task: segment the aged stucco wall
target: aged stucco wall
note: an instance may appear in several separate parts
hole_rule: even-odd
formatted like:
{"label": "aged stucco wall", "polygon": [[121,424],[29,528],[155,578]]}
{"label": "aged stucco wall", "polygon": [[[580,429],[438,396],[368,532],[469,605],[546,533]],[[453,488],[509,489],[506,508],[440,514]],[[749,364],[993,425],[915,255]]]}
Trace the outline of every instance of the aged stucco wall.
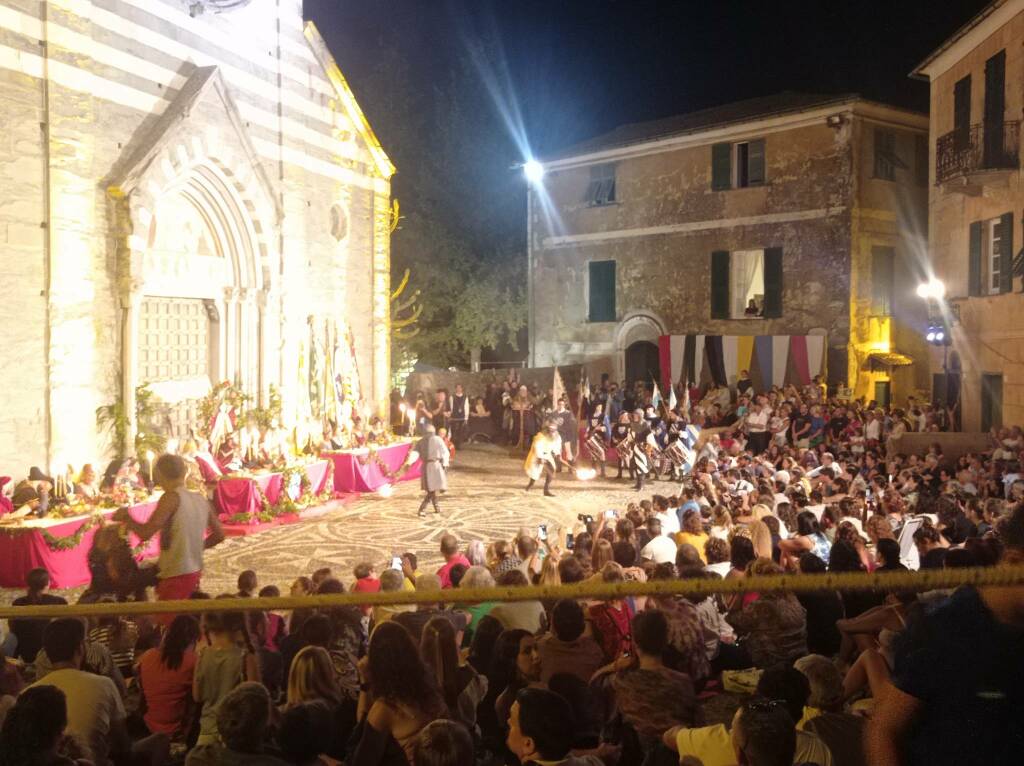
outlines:
{"label": "aged stucco wall", "polygon": [[[892,379],[894,388],[909,393],[927,380],[924,368],[872,374],[862,362],[868,344],[884,335],[887,343],[924,358],[918,334],[917,307],[902,299],[918,284],[912,265],[921,258],[925,188],[905,179],[888,185],[871,178],[874,126],[897,127],[900,153],[913,157],[913,135],[926,132],[924,116],[854,99],[809,112],[717,128],[663,145],[659,142],[552,162],[542,190],[533,192],[530,242],[533,274],[533,345],[536,364],[582,361],[594,353],[621,357],[630,340],[665,334],[784,335],[827,333],[827,363],[830,383],[855,385],[857,395],[868,392],[876,379]],[[783,254],[782,316],[769,319],[711,319],[711,253],[717,250],[735,251],[779,247]],[[715,143],[764,139],[765,185],[717,191],[712,189],[711,145]],[[897,250],[896,292],[905,311],[881,327],[870,319],[871,246],[881,244]],[[616,322],[588,322],[588,261],[616,260]],[[616,203],[591,207],[585,201],[592,166],[599,161],[615,162]]]}
{"label": "aged stucco wall", "polygon": [[[667,334],[804,334],[821,327],[828,332],[830,345],[845,347],[849,324],[849,212],[853,189],[848,125],[835,129],[823,123],[765,135],[766,185],[718,192],[711,189],[710,143],[622,160],[616,167],[617,204],[590,208],[583,203],[590,167],[551,172],[544,183],[555,213],[550,216],[543,205],[534,204],[534,287],[536,363],[545,365],[553,360],[577,361],[593,353],[615,353],[617,323],[587,323],[586,278],[588,260],[615,259],[617,263],[617,320],[648,311],[660,319]],[[781,318],[718,320],[710,317],[710,252],[779,247],[783,250],[783,310]],[[668,224],[686,230],[661,233],[656,229]]]}
{"label": "aged stucco wall", "polygon": [[[950,67],[931,80],[931,130],[932,186],[929,201],[929,254],[937,276],[945,282],[947,298],[959,305],[960,322],[952,327],[953,349],[962,366],[962,418],[964,430],[980,430],[983,374],[1002,374],[1002,421],[1008,425],[1024,423],[1024,323],[1019,319],[1024,303],[1019,280],[1014,279],[1012,292],[968,298],[969,228],[972,222],[990,220],[1012,212],[1014,251],[1019,251],[1024,235],[1020,223],[1024,200],[1024,185],[1019,160],[1014,168],[974,179],[966,187],[957,180],[944,185],[935,184],[936,141],[953,130],[954,86],[963,77],[971,75],[971,126],[984,122],[986,60],[1005,49],[1005,120],[1020,121],[1024,107],[1024,50],[1020,42],[1024,35],[1024,13],[1019,13],[979,42],[972,40],[968,50],[963,51]],[[937,373],[942,371],[942,350],[931,350],[931,368]]]}

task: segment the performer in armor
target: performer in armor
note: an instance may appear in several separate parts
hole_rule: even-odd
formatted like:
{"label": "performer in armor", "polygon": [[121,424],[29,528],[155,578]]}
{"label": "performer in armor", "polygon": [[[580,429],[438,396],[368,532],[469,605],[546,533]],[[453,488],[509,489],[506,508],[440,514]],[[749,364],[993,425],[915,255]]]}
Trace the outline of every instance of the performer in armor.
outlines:
{"label": "performer in armor", "polygon": [[422,461],[421,487],[426,493],[418,511],[418,516],[425,517],[427,504],[432,504],[435,514],[441,514],[437,494],[447,490],[447,483],[446,472],[450,457],[448,449],[442,438],[438,436],[434,426],[428,423],[424,427],[424,436],[417,444],[416,449]]}
{"label": "performer in armor", "polygon": [[530,490],[537,480],[544,476],[544,495],[549,497],[553,496],[549,488],[557,467],[557,461],[562,449],[561,439],[559,435],[557,422],[548,420],[541,431],[534,437],[531,447],[524,464],[524,469],[529,479],[526,491]]}
{"label": "performer in armor", "polygon": [[579,439],[579,425],[577,419],[569,408],[565,398],[560,398],[554,416],[558,423],[558,430],[561,441],[561,452],[558,463],[558,472],[563,471],[563,464],[570,471],[575,470],[576,458],[578,453]]}
{"label": "performer in armor", "polygon": [[594,470],[600,470],[601,477],[606,477],[606,447],[608,435],[604,420],[603,405],[597,404],[590,419],[585,444],[586,451],[589,456]]}
{"label": "performer in armor", "polygon": [[612,426],[611,439],[611,444],[616,450],[618,457],[618,470],[617,480],[622,478],[623,468],[629,468],[630,478],[634,478],[630,457],[630,452],[634,436],[628,413],[624,412],[619,415],[618,422]]}

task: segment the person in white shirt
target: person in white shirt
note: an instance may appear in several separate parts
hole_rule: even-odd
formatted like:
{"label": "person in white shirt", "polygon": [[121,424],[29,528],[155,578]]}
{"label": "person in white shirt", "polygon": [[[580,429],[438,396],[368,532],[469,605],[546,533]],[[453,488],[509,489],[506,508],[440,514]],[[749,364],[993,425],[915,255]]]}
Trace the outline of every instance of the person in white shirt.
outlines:
{"label": "person in white shirt", "polygon": [[662,534],[669,535],[673,535],[680,531],[680,522],[675,509],[669,508],[667,499],[662,496],[654,496],[653,503],[655,512],[653,516],[661,522]]}
{"label": "person in white shirt", "polygon": [[749,439],[748,446],[752,454],[759,455],[768,448],[768,433],[769,411],[759,402],[755,402],[745,417],[745,426]]}
{"label": "person in white shirt", "polygon": [[652,516],[647,519],[646,524],[647,529],[651,536],[651,540],[640,552],[641,558],[652,561],[656,564],[669,563],[675,563],[677,547],[673,539],[663,533],[662,523],[658,517]]}
{"label": "person in white shirt", "polygon": [[129,755],[132,750],[126,727],[126,712],[118,690],[109,678],[80,670],[85,654],[85,626],[79,618],[59,618],[48,624],[43,635],[43,646],[52,663],[53,671],[31,686],[46,685],[56,687],[64,693],[67,703],[67,732],[75,736],[90,747],[94,763],[98,766],[106,766]]}

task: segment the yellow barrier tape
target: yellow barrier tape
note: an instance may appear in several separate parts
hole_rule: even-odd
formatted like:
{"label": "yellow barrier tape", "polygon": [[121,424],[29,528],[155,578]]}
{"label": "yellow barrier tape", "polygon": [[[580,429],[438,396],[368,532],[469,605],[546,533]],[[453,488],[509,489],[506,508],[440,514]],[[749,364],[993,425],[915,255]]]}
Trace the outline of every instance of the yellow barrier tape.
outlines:
{"label": "yellow barrier tape", "polygon": [[114,604],[36,605],[0,608],[0,618],[52,618],[59,617],[163,614],[328,608],[349,605],[401,605],[444,602],[466,604],[495,601],[555,600],[563,598],[606,600],[631,596],[713,594],[728,594],[785,590],[794,592],[873,589],[926,591],[967,585],[984,586],[1004,586],[1024,583],[1024,566],[997,566],[982,568],[963,568],[914,571],[805,574],[765,576],[725,580],[713,579],[676,579],[645,582],[628,581],[612,583],[593,582],[556,586],[508,587],[420,592],[407,591],[321,595],[298,597],[130,602]]}

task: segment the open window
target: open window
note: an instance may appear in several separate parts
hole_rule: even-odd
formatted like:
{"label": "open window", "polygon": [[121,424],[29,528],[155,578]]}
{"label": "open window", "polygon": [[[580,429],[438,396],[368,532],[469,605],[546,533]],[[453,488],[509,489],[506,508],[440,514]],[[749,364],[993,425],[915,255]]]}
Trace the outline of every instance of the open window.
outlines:
{"label": "open window", "polygon": [[765,249],[736,251],[716,251],[711,254],[711,317],[718,319],[751,319],[780,317],[782,310],[782,248]]}

